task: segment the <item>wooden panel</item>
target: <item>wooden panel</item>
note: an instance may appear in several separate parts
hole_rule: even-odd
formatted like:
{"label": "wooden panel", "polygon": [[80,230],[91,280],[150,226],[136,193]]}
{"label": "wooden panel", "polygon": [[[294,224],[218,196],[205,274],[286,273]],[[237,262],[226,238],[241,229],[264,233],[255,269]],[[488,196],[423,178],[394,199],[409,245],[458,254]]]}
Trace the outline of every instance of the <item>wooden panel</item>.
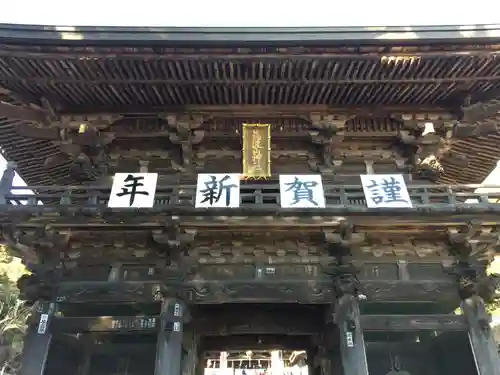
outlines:
{"label": "wooden panel", "polygon": [[364,331],[409,331],[430,330],[441,331],[446,330],[465,331],[467,328],[464,317],[459,315],[446,315],[361,315],[361,325]]}
{"label": "wooden panel", "polygon": [[450,279],[450,275],[446,274],[441,264],[439,263],[409,263],[407,266],[407,270],[409,274],[411,280],[437,280]]}
{"label": "wooden panel", "polygon": [[101,316],[99,317],[63,317],[55,318],[50,327],[52,333],[72,333],[95,332],[119,332],[123,333],[139,331],[154,332],[159,329],[159,316],[144,316],[140,317],[134,316]]}
{"label": "wooden panel", "polygon": [[358,276],[360,280],[398,280],[398,265],[395,263],[363,263],[360,274]]}

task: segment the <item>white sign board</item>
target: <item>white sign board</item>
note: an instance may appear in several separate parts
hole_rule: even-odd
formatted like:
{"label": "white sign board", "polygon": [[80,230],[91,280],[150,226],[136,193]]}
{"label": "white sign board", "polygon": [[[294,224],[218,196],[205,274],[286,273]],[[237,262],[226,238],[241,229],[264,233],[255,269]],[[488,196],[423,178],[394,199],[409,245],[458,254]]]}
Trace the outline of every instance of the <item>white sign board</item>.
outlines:
{"label": "white sign board", "polygon": [[39,325],[37,331],[38,334],[45,334],[47,329],[49,315],[45,313],[40,315]]}
{"label": "white sign board", "polygon": [[198,174],[197,182],[195,208],[238,208],[240,205],[240,174]]}
{"label": "white sign board", "polygon": [[155,196],[158,177],[158,173],[116,173],[114,176],[112,188],[108,203],[108,207],[113,208],[149,208],[153,207]]}
{"label": "white sign board", "polygon": [[368,208],[409,208],[413,207],[403,175],[391,174],[373,174],[371,175],[362,175],[360,176],[364,193]]}
{"label": "white sign board", "polygon": [[325,200],[322,182],[321,175],[279,175],[280,189],[280,202],[282,208],[325,208]]}

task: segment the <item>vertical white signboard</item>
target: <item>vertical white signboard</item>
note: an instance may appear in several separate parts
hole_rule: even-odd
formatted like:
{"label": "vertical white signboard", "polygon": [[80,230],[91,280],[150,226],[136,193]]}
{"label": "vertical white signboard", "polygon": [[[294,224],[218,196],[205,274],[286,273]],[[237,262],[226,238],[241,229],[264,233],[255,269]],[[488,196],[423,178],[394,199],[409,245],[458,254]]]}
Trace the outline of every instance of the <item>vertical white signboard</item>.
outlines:
{"label": "vertical white signboard", "polygon": [[116,173],[114,176],[111,192],[108,203],[108,207],[113,208],[149,208],[153,207],[155,196],[158,177],[158,173]]}
{"label": "vertical white signboard", "polygon": [[373,174],[369,175],[362,175],[360,176],[364,193],[368,208],[386,208],[390,207],[395,208],[409,208],[413,207],[403,175],[397,174]]}
{"label": "vertical white signboard", "polygon": [[198,174],[197,182],[195,208],[238,208],[240,205],[240,174]]}
{"label": "vertical white signboard", "polygon": [[325,200],[322,182],[321,175],[279,175],[280,189],[280,202],[282,208],[325,208]]}

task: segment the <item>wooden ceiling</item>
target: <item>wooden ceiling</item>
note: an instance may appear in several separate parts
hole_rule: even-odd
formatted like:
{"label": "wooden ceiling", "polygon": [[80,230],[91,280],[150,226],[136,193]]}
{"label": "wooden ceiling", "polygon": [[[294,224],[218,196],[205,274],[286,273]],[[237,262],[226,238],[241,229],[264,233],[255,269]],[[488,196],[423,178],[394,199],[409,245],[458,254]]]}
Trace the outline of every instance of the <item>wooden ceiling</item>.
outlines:
{"label": "wooden ceiling", "polygon": [[[53,123],[60,121],[61,114],[150,114],[191,111],[197,107],[238,105],[269,106],[314,106],[334,113],[340,108],[355,115],[360,109],[374,115],[389,108],[418,112],[432,110],[454,114],[458,120],[463,119],[464,107],[497,98],[500,87],[500,38],[486,37],[484,31],[474,38],[462,39],[457,30],[415,30],[416,34],[431,38],[404,39],[405,30],[387,30],[378,34],[366,29],[355,37],[347,29],[337,30],[336,39],[328,41],[325,32],[319,34],[316,43],[311,33],[295,31],[295,40],[286,39],[283,29],[276,29],[277,37],[268,41],[249,42],[252,36],[236,38],[233,34],[230,44],[217,34],[220,39],[202,42],[204,33],[188,31],[183,42],[178,29],[159,41],[160,30],[150,41],[136,39],[154,31],[122,30],[129,40],[119,40],[118,30],[83,30],[79,38],[56,33],[53,28],[19,27],[0,25],[0,102],[39,109],[31,122]],[[30,184],[65,184],[74,183],[64,163],[48,171],[43,169],[44,158],[59,152],[57,147],[48,141],[23,138],[16,131],[20,116],[3,113],[0,106],[0,144],[6,158],[17,163],[22,177]],[[442,182],[455,183],[478,183],[487,176],[500,157],[500,136],[488,136],[455,141],[454,152],[469,155],[469,167],[447,166]],[[490,112],[490,119],[496,120],[498,111]],[[399,37],[383,37],[389,32],[396,33]],[[259,38],[265,38],[262,29]]]}

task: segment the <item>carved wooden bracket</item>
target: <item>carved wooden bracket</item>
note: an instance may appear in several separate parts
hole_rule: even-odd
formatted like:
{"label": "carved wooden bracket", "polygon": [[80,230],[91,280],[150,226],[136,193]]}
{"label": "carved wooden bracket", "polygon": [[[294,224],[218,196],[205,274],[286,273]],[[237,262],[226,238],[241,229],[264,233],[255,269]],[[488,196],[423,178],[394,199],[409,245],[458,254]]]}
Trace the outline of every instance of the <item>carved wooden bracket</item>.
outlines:
{"label": "carved wooden bracket", "polygon": [[200,127],[204,120],[203,116],[189,115],[190,114],[182,115],[168,114],[170,115],[163,115],[172,131],[169,136],[171,142],[180,146],[181,150],[181,154],[182,166],[186,168],[191,168],[193,160],[193,146],[201,143],[205,135],[204,131],[200,130],[195,130]]}
{"label": "carved wooden bracket", "polygon": [[346,224],[339,227],[339,232],[327,231],[323,231],[326,240],[329,244],[342,245],[340,246],[350,247],[363,244],[366,239],[366,233],[355,233],[353,224]]}
{"label": "carved wooden bracket", "polygon": [[[492,248],[498,247],[499,235],[495,232],[491,232],[491,228],[479,226],[478,224],[470,223],[467,230],[449,229],[448,234],[450,246],[450,252],[456,257],[457,261],[452,272],[457,277],[459,293],[462,299],[470,298],[471,296],[478,295],[489,303],[499,300],[498,289],[500,286],[500,275],[495,274],[489,275],[486,274],[486,268],[492,259]],[[491,241],[486,241],[489,236]]]}
{"label": "carved wooden bracket", "polygon": [[17,132],[24,137],[51,141],[59,146],[59,153],[48,157],[45,161],[45,167],[49,169],[71,161],[70,169],[75,178],[86,180],[95,180],[107,172],[108,162],[108,147],[115,138],[115,133],[102,130],[120,118],[120,116],[57,116],[53,110],[46,110],[52,113],[49,126],[42,127],[26,123],[22,123],[17,126]]}
{"label": "carved wooden bracket", "polygon": [[195,239],[197,231],[193,229],[182,229],[175,225],[174,225],[163,228],[163,230],[155,230],[152,234],[153,240],[159,245],[165,245],[158,248],[159,253],[168,259],[168,260],[176,262],[180,259],[182,252],[187,251],[188,247]]}
{"label": "carved wooden bracket", "polygon": [[335,233],[324,231],[325,239],[332,247],[330,250],[331,255],[335,257],[335,261],[328,266],[326,273],[332,276],[334,286],[337,297],[347,294],[358,295],[359,294],[360,283],[357,277],[359,271],[356,267],[350,260],[350,247],[354,245],[363,243],[365,239],[364,234],[353,233],[353,226],[349,224],[340,227],[340,233]]}
{"label": "carved wooden bracket", "polygon": [[50,263],[50,268],[56,262],[57,264],[59,257],[59,252],[67,247],[69,243],[71,235],[71,231],[56,231],[48,227],[40,229],[26,231],[22,231],[11,227],[3,227],[2,234],[10,248],[21,256],[24,264],[29,268],[36,265]]}
{"label": "carved wooden bracket", "polygon": [[313,113],[309,116],[313,130],[309,131],[309,135],[313,144],[318,145],[321,163],[318,165],[311,165],[311,169],[323,173],[334,173],[336,167],[342,164],[342,161],[333,160],[333,152],[344,141],[344,134],[343,130],[347,119],[346,116],[326,115]]}
{"label": "carved wooden bracket", "polygon": [[471,98],[467,97],[463,105],[460,109],[461,114],[460,123],[458,123],[454,130],[454,135],[461,138],[475,136],[486,136],[499,133],[496,122],[488,119],[495,117],[500,110],[500,90],[494,89],[481,94],[482,98],[476,98],[477,102],[470,104]]}
{"label": "carved wooden bracket", "polygon": [[4,232],[4,237],[12,248],[20,252],[23,257],[23,262],[30,271],[30,274],[21,276],[17,283],[22,298],[28,302],[32,303],[38,300],[51,301],[54,296],[55,286],[57,283],[61,272],[60,259],[60,253],[68,247],[71,236],[71,232],[67,231],[56,231],[49,227],[46,227],[42,229],[26,231],[12,230]]}
{"label": "carved wooden bracket", "polygon": [[421,179],[426,179],[435,182],[444,172],[441,162],[443,158],[454,157],[456,161],[461,163],[466,162],[466,159],[451,154],[451,146],[453,122],[449,121],[428,119],[412,118],[403,118],[404,124],[403,128],[398,131],[398,135],[401,142],[412,150],[410,155],[411,161]]}
{"label": "carved wooden bracket", "polygon": [[447,233],[450,246],[450,251],[457,259],[485,263],[489,263],[492,259],[493,250],[498,246],[500,240],[499,233],[492,231],[492,227],[486,227],[479,224],[471,222],[467,228],[448,228]]}

